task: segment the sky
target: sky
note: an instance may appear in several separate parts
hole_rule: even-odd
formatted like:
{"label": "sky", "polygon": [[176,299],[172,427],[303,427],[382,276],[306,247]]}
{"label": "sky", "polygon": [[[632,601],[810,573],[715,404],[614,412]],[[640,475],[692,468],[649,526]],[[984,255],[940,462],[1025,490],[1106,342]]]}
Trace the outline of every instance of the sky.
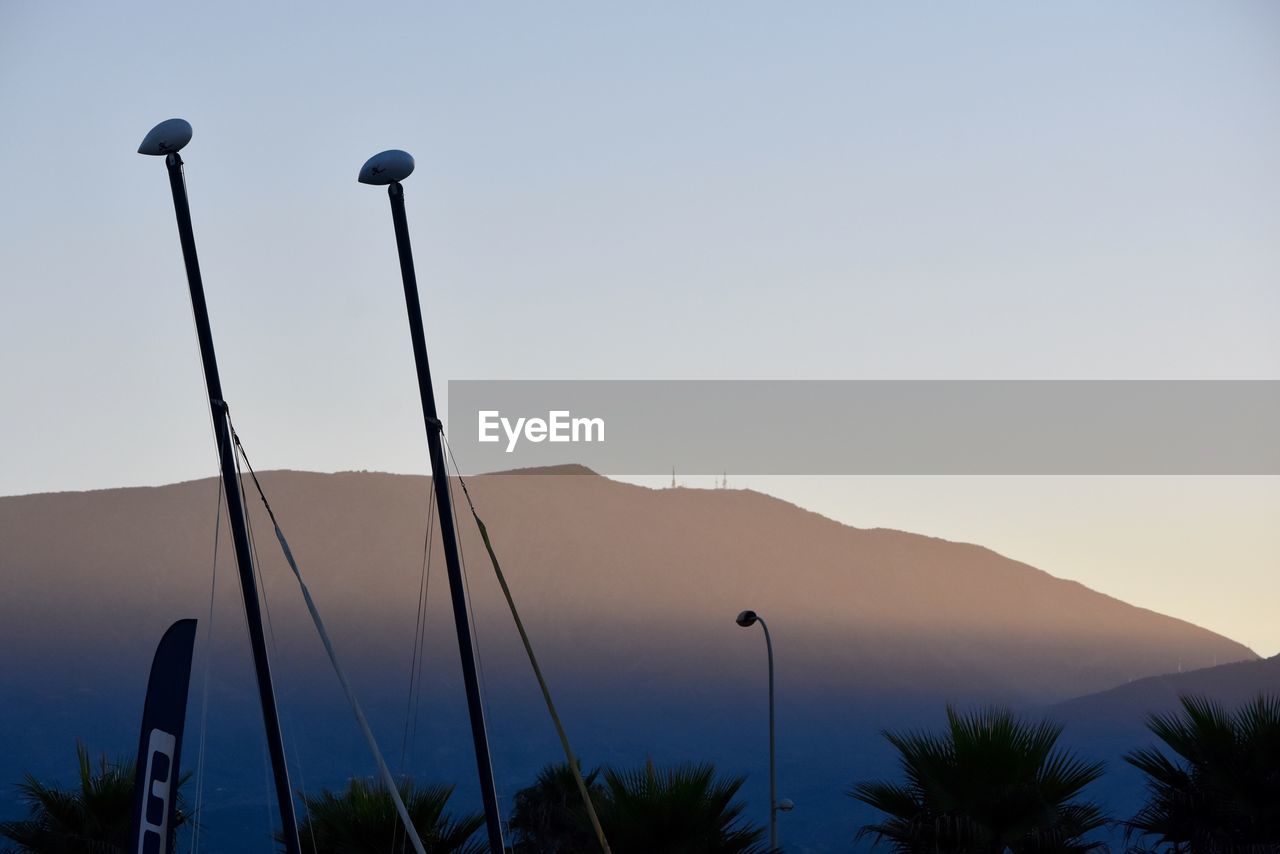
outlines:
{"label": "sky", "polygon": [[[886,3],[195,4],[0,2],[0,365],[0,495],[155,484],[209,476],[217,470],[164,166],[134,149],[155,122],[182,115],[196,130],[183,157],[226,397],[259,468],[425,472],[427,467],[386,198],[354,180],[366,157],[391,146],[413,151],[419,168],[405,186],[436,383],[464,379],[1221,379],[1280,378],[1280,98],[1280,7],[1270,2]],[[1280,653],[1280,625],[1266,604],[1280,598],[1280,483],[1274,478],[735,478],[730,485],[756,487],[854,525],[894,527],[978,543],[1119,597],[1218,630],[1266,654]]]}

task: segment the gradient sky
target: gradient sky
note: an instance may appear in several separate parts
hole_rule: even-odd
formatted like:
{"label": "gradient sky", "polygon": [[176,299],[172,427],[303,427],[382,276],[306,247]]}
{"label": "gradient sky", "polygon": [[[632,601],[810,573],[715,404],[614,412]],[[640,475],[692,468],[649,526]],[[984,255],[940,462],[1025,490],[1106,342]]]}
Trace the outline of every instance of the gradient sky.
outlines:
{"label": "gradient sky", "polygon": [[[133,152],[147,128],[174,114],[194,124],[187,176],[225,390],[259,468],[425,470],[426,460],[385,195],[354,182],[363,159],[388,146],[413,151],[419,170],[406,185],[436,379],[474,378],[1280,378],[1280,6],[1269,2],[900,3],[472,4],[53,3],[0,0],[0,290],[1,494],[161,483],[211,475],[216,469],[164,167]],[[980,543],[1132,602],[1189,619],[1273,654],[1280,646],[1272,604],[1280,597],[1280,485],[1275,478],[733,478],[734,485],[753,485],[853,524],[897,527]]]}

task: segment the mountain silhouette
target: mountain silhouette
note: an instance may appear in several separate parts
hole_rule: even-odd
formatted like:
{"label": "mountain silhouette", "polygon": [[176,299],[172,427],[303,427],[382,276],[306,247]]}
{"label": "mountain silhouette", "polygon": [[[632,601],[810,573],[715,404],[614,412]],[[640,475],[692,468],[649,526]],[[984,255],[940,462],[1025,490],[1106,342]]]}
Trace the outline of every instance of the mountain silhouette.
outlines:
{"label": "mountain silhouette", "polygon": [[1210,696],[1228,708],[1241,705],[1263,692],[1280,695],[1280,654],[1269,658],[1236,662],[1194,670],[1162,674],[1132,681],[1109,690],[1069,700],[1055,705],[1053,711],[1064,719],[1081,722],[1108,721],[1119,723],[1125,721],[1141,721],[1149,714],[1166,714],[1180,709],[1179,698],[1188,695]]}
{"label": "mountain silhouette", "polygon": [[[764,813],[764,639],[733,624],[737,611],[752,607],[769,621],[778,658],[780,792],[801,806],[783,822],[794,851],[847,850],[857,817],[843,792],[853,780],[893,771],[878,730],[937,720],[943,702],[1042,706],[1172,670],[1257,658],[1248,648],[1201,627],[1128,604],[981,547],[892,530],[853,528],[763,494],[742,490],[650,489],[608,480],[579,467],[489,474],[467,479],[579,752],[588,764],[713,759],[727,771],[752,774],[745,792],[755,813]],[[79,736],[95,747],[125,752],[134,740],[150,653],[167,624],[188,615],[202,619],[188,730],[198,733],[204,662],[209,662],[209,789],[202,843],[210,850],[234,850],[249,838],[230,825],[253,824],[255,840],[269,832],[258,722],[229,536],[222,525],[212,645],[206,641],[218,482],[212,479],[163,486],[0,498],[0,570],[8,581],[0,610],[0,639],[7,649],[0,687],[12,701],[0,715],[0,732],[14,748],[0,758],[0,783],[18,780],[23,770],[57,775]],[[411,706],[408,695],[431,481],[416,475],[275,471],[260,477],[389,758],[420,778],[457,781],[462,802],[475,792],[445,576],[436,536],[428,589],[419,699]],[[371,768],[252,485],[248,490],[287,742],[309,785],[332,784]],[[507,798],[557,755],[556,741],[465,502],[454,485],[501,792]]]}

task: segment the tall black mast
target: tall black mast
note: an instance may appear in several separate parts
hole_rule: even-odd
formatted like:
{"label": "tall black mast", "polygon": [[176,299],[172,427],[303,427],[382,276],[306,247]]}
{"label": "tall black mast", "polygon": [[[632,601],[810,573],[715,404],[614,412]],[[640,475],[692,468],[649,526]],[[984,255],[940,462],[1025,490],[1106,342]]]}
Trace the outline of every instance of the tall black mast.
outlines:
{"label": "tall black mast", "polygon": [[194,238],[181,158],[178,152],[191,138],[191,125],[180,119],[171,119],[154,127],[140,146],[139,153],[165,156],[192,304],[219,458],[222,478],[248,627],[258,687],[282,824],[283,841],[288,854],[301,854],[294,802],[288,774],[256,586],[245,512],[238,482],[227,407],[222,391]]}
{"label": "tall black mast", "polygon": [[362,183],[387,185],[398,251],[424,421],[443,548],[445,556],[480,786],[491,853],[502,854],[504,845],[483,707],[478,683],[476,662],[465,589],[463,581],[442,439],[442,425],[438,417],[428,360],[422,316],[405,210],[403,186],[399,183],[413,171],[413,159],[406,152],[392,150],[376,155],[362,167],[359,179]]}

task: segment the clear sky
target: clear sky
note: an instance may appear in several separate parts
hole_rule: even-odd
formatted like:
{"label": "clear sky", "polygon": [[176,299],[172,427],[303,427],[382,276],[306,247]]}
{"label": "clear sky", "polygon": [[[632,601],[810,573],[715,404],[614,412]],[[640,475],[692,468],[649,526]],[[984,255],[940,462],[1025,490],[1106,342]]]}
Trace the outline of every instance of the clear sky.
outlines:
{"label": "clear sky", "polygon": [[[363,159],[388,146],[410,149],[420,164],[407,189],[437,381],[466,378],[1280,378],[1280,6],[1270,2],[892,3],[184,4],[0,2],[0,446],[0,494],[170,482],[213,474],[215,465],[164,166],[133,151],[154,122],[180,114],[196,127],[186,170],[224,382],[237,422],[261,468],[426,470],[385,194],[354,182]],[[981,543],[1065,577],[1226,633],[1267,655],[1280,651],[1280,626],[1267,604],[1280,600],[1280,486],[1275,479],[811,478],[743,481],[853,524],[892,526]]]}

